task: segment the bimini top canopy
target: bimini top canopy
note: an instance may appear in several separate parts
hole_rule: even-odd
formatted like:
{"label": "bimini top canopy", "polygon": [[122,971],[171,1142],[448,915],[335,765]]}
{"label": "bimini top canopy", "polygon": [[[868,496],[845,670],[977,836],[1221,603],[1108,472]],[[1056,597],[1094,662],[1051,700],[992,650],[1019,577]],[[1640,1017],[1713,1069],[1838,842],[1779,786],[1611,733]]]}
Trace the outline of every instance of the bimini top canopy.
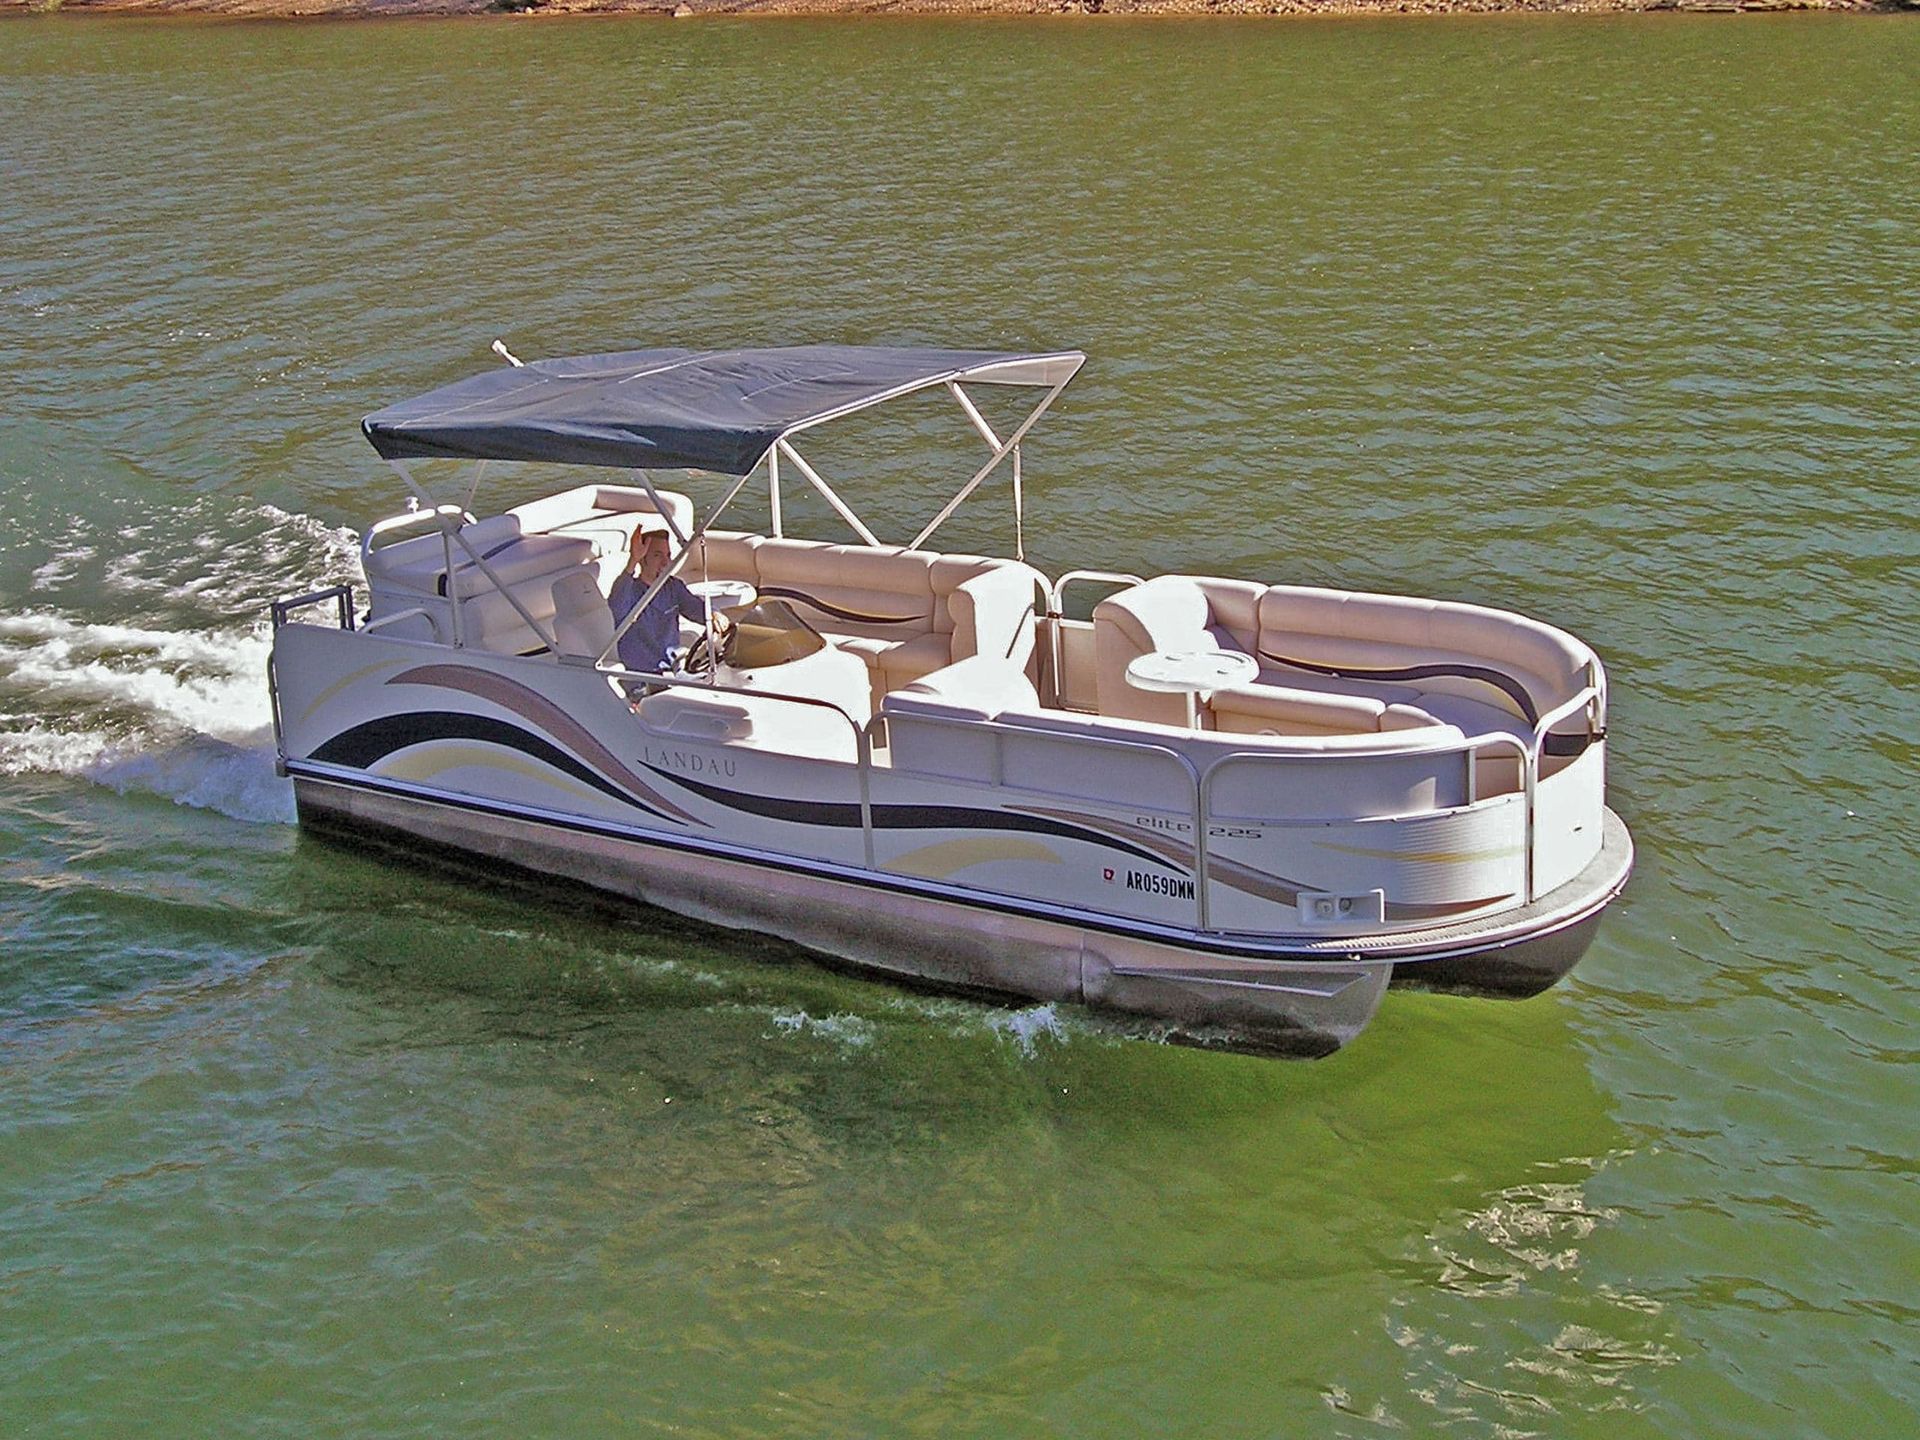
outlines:
{"label": "bimini top canopy", "polygon": [[378,411],[363,420],[363,432],[383,457],[567,462],[621,468],[695,469],[744,477],[783,436],[903,394],[952,381],[1057,388],[1070,380],[1086,358],[1078,351],[1039,354],[813,345],[772,349],[713,351],[661,349],[535,361],[478,375]]}

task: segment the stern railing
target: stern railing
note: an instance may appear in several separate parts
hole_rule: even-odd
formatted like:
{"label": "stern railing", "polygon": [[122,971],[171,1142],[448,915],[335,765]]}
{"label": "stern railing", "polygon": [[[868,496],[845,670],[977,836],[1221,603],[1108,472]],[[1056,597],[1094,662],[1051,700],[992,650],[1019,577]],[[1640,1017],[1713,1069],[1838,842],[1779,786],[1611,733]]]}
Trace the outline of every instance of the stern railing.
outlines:
{"label": "stern railing", "polygon": [[293,613],[299,610],[333,601],[337,603],[338,629],[352,631],[355,627],[352,584],[340,584],[294,597],[272,601],[270,607],[272,629],[277,630],[288,624]]}
{"label": "stern railing", "polygon": [[[1310,764],[1327,760],[1364,760],[1368,752],[1234,750],[1208,757],[1203,765],[1170,743],[1117,736],[1022,730],[1021,735],[1153,754],[1171,760],[1187,777],[1187,816],[1192,830],[1195,929],[1219,934],[1212,922],[1212,864],[1210,832],[1214,823],[1213,795],[1223,773],[1242,765]],[[879,711],[863,723],[840,705],[818,697],[721,685],[711,677],[659,674],[596,666],[593,672],[619,687],[638,686],[650,693],[673,688],[736,696],[828,711],[846,724],[853,738],[864,869],[876,870],[872,785],[876,734],[886,729],[890,718],[995,737],[995,785],[1003,775],[999,740],[1007,731],[994,720],[918,714],[891,717]],[[1605,688],[1591,684],[1541,716],[1532,730],[1531,744],[1502,731],[1480,734],[1440,748],[1402,753],[1437,758],[1459,754],[1467,759],[1466,804],[1481,800],[1477,771],[1484,754],[1510,748],[1519,766],[1523,804],[1524,904],[1535,900],[1535,854],[1537,795],[1544,738],[1552,726],[1585,708],[1591,729],[1604,712]],[[351,585],[339,585],[271,604],[276,631],[297,610],[335,601],[340,629],[354,630]],[[277,682],[270,657],[268,677],[276,742],[284,775],[285,754]],[[1323,819],[1261,821],[1266,826],[1326,823]]]}

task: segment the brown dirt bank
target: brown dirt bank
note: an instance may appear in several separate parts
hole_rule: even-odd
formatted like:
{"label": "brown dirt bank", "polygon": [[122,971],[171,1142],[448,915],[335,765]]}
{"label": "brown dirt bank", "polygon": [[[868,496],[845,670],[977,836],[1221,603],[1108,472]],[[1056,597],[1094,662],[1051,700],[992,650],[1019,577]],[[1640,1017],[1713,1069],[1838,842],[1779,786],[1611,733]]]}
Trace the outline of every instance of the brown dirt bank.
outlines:
{"label": "brown dirt bank", "polygon": [[0,0],[0,12],[56,12],[67,14],[166,15],[238,18],[357,18],[453,16],[517,13],[531,17],[570,14],[639,14],[684,17],[712,14],[801,15],[905,14],[910,15],[1367,15],[1513,12],[1608,13],[1672,11],[1718,13],[1799,11],[1866,12],[1920,9],[1920,0]]}
{"label": "brown dirt bank", "polygon": [[459,16],[512,13],[529,16],[622,14],[687,17],[710,14],[803,15],[905,14],[910,15],[1370,15],[1521,12],[1544,13],[1612,13],[1672,11],[1710,13],[1804,11],[1855,12],[1920,11],[1920,0],[0,0],[0,14],[12,12],[300,19]]}

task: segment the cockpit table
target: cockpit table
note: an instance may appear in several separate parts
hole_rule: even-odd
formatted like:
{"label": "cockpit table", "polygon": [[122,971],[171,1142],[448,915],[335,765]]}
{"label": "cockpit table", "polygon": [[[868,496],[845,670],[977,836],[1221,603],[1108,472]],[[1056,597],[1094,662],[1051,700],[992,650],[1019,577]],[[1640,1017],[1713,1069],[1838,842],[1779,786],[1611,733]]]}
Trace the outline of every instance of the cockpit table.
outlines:
{"label": "cockpit table", "polygon": [[1222,688],[1249,683],[1258,677],[1258,663],[1247,654],[1221,650],[1197,650],[1174,652],[1157,651],[1138,656],[1128,665],[1124,675],[1129,686],[1148,692],[1184,694],[1186,701],[1186,721],[1188,728],[1196,728],[1198,699]]}

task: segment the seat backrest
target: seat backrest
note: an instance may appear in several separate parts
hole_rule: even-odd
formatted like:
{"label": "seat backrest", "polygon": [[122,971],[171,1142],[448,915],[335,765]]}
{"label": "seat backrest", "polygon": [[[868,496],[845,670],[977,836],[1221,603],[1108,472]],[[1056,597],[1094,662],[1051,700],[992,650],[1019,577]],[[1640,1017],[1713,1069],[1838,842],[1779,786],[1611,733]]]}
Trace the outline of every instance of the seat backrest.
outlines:
{"label": "seat backrest", "polygon": [[[658,513],[651,497],[640,487],[589,484],[522,504],[507,512],[529,533],[591,526],[608,517]],[[665,509],[682,535],[690,534],[693,527],[693,505],[686,495],[664,490],[658,492]],[[631,533],[632,523],[623,522],[616,527],[619,533]]]}
{"label": "seat backrest", "polygon": [[760,594],[790,601],[806,620],[824,632],[900,641],[935,631],[935,603],[929,571],[933,556],[920,552],[783,539],[762,541],[754,551]]}
{"label": "seat backrest", "polygon": [[967,559],[965,566],[954,564],[950,556],[935,564],[932,573],[936,595],[936,629],[951,632],[951,656],[956,662],[975,655],[1009,662],[1026,671],[1034,653],[1040,586],[1038,572],[1021,562]]}
{"label": "seat backrest", "polygon": [[1187,706],[1181,696],[1141,691],[1126,682],[1125,671],[1136,657],[1158,651],[1184,651],[1213,648],[1219,643],[1209,630],[1213,615],[1205,590],[1189,576],[1162,576],[1103,599],[1093,612],[1096,658],[1096,695],[1100,715],[1167,725],[1184,724]]}
{"label": "seat backrest", "polygon": [[[1377,672],[1387,680],[1416,667],[1426,672],[1417,677],[1423,689],[1454,693],[1521,712],[1543,713],[1572,696],[1581,687],[1592,652],[1571,636],[1525,616],[1463,603],[1305,587],[1275,586],[1260,601],[1260,657],[1265,664],[1285,659]],[[1461,673],[1449,676],[1444,669],[1452,663]]]}
{"label": "seat backrest", "polygon": [[[363,562],[370,587],[376,591],[397,590],[417,595],[444,595],[448,542],[438,530],[366,550]],[[460,536],[483,556],[522,535],[520,519],[510,514],[490,517],[461,527]],[[471,569],[471,556],[457,541],[450,547],[455,567]]]}
{"label": "seat backrest", "polygon": [[564,660],[591,663],[613,643],[615,627],[609,604],[601,591],[593,568],[583,568],[566,574],[551,583],[552,621],[557,655]]}
{"label": "seat backrest", "polygon": [[1035,709],[1039,707],[1038,695],[1022,667],[1009,661],[986,656],[974,656],[956,661],[886,694],[881,709],[888,714],[921,714],[960,719],[989,719],[1010,708]]}
{"label": "seat backrest", "polygon": [[756,555],[761,545],[767,542],[760,536],[738,532],[710,530],[678,573],[689,582],[701,579],[726,580],[742,580],[758,586],[760,578]]}

